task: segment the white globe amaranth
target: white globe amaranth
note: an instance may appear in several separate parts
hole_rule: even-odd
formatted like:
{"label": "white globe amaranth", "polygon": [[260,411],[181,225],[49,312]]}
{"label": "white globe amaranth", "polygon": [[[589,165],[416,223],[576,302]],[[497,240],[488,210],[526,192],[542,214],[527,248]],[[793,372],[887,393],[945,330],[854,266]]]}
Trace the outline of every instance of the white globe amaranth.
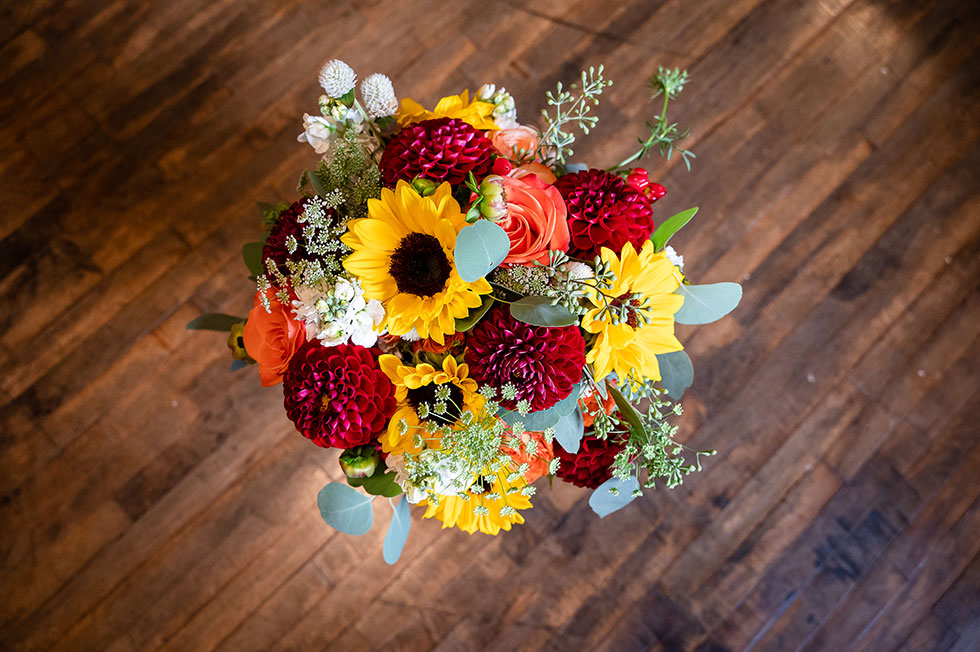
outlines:
{"label": "white globe amaranth", "polygon": [[324,64],[319,74],[319,83],[328,96],[337,99],[342,97],[354,89],[356,82],[356,74],[352,68],[346,63],[338,59],[333,59]]}
{"label": "white globe amaranth", "polygon": [[398,104],[391,80],[386,75],[379,73],[374,73],[361,82],[361,92],[368,115],[373,119],[391,116],[397,112]]}

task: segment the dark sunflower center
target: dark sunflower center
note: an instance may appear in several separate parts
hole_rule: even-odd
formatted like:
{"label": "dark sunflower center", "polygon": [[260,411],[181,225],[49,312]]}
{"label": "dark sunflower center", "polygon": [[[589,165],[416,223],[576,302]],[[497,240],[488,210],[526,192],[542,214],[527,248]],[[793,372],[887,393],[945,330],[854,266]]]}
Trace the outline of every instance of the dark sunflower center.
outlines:
{"label": "dark sunflower center", "polygon": [[437,238],[428,234],[413,232],[404,237],[390,259],[389,273],[395,281],[399,292],[414,294],[421,297],[432,296],[443,290],[451,272],[451,265]]}
{"label": "dark sunflower center", "polygon": [[[407,399],[410,405],[417,410],[422,403],[427,404],[430,412],[429,418],[439,423],[453,423],[460,417],[463,397],[461,389],[454,384],[440,385],[432,383],[415,389],[409,389]],[[442,414],[435,414],[435,407],[437,402],[436,393],[437,388],[448,386],[450,391],[449,398],[445,401],[447,410]]]}

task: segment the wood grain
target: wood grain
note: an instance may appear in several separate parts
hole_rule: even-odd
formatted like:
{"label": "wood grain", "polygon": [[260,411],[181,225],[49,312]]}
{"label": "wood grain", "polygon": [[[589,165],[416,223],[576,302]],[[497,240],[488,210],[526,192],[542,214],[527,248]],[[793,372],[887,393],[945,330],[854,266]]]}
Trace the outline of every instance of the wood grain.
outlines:
{"label": "wood grain", "polygon": [[[980,642],[980,40],[976,3],[900,0],[797,0],[405,2],[34,0],[0,8],[0,553],[0,648],[18,650],[700,650],[970,650]],[[680,489],[652,493],[601,522],[589,509],[586,494],[566,485],[542,486],[524,527],[496,538],[469,536],[417,519],[399,565],[381,562],[382,526],[358,540],[333,532],[317,517],[315,493],[339,473],[335,457],[297,436],[281,412],[281,396],[247,372],[229,375],[222,337],[183,330],[187,321],[205,310],[244,314],[252,292],[239,261],[239,246],[259,235],[253,202],[292,198],[297,173],[316,157],[295,139],[302,114],[315,108],[317,67],[328,57],[344,57],[362,74],[389,73],[399,93],[430,103],[445,93],[491,81],[509,88],[527,121],[545,107],[543,91],[600,62],[615,83],[602,100],[599,127],[575,149],[578,158],[606,166],[624,157],[651,111],[645,81],[657,65],[687,67],[693,80],[674,108],[698,157],[691,173],[676,161],[649,160],[650,174],[669,189],[656,211],[660,217],[699,204],[697,222],[675,238],[695,281],[743,280],[745,293],[740,309],[714,326],[678,329],[698,369],[681,422],[687,443],[721,451]]]}

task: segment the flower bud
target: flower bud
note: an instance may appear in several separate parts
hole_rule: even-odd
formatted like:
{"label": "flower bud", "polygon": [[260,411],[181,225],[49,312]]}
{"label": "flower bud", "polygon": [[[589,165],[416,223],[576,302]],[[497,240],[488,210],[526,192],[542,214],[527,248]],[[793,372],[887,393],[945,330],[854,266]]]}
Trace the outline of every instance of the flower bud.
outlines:
{"label": "flower bud", "polygon": [[508,159],[504,157],[497,157],[494,161],[492,168],[492,173],[501,176],[506,176],[514,169],[513,163]]}
{"label": "flower bud", "polygon": [[229,337],[227,340],[227,344],[232,353],[232,357],[236,360],[252,361],[244,347],[244,340],[243,336],[244,328],[244,323],[237,323],[231,326]]}
{"label": "flower bud", "polygon": [[645,195],[648,187],[650,184],[648,173],[644,168],[634,168],[626,178],[626,183],[639,192]]}
{"label": "flower bud", "polygon": [[439,184],[429,179],[423,178],[415,178],[412,182],[412,186],[420,196],[425,197],[433,195],[438,187]]}
{"label": "flower bud", "polygon": [[380,460],[380,456],[374,445],[365,445],[346,450],[341,455],[339,460],[341,468],[348,478],[363,478],[370,477],[376,470]]}
{"label": "flower bud", "polygon": [[492,221],[497,221],[507,216],[507,201],[501,176],[491,175],[483,180],[479,186],[479,190],[481,198],[480,205],[480,212],[486,218]]}

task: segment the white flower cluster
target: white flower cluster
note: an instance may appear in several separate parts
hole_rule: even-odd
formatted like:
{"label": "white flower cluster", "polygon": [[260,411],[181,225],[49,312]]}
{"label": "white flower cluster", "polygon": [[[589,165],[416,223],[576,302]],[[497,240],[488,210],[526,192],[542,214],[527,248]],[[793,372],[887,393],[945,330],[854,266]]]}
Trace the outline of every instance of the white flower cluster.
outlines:
{"label": "white flower cluster", "polygon": [[378,328],[383,321],[385,314],[381,303],[375,299],[365,300],[364,293],[358,281],[339,277],[334,285],[324,282],[314,286],[299,286],[295,288],[296,299],[293,303],[293,312],[297,319],[306,324],[307,340],[319,339],[324,346],[334,346],[350,342],[359,346],[370,347],[377,342]]}
{"label": "white flower cluster", "polygon": [[319,82],[325,91],[318,101],[321,116],[304,115],[304,130],[296,140],[309,143],[320,156],[327,156],[335,139],[342,137],[350,130],[357,134],[358,143],[373,153],[380,149],[380,142],[376,134],[381,130],[372,121],[390,117],[397,112],[398,104],[391,81],[387,76],[379,73],[372,74],[361,82],[361,94],[364,100],[364,107],[357,101],[352,92],[355,88],[357,77],[349,65],[342,61],[334,59],[324,65],[319,75]]}
{"label": "white flower cluster", "polygon": [[504,87],[498,89],[492,84],[485,84],[478,89],[476,99],[480,101],[491,103],[495,106],[493,114],[495,124],[502,129],[507,129],[519,126],[517,118],[516,104],[512,96],[508,93]]}
{"label": "white flower cluster", "polygon": [[392,116],[398,111],[398,103],[391,80],[385,74],[375,73],[365,79],[361,85],[361,93],[368,116],[373,119]]}
{"label": "white flower cluster", "polygon": [[474,482],[475,475],[469,465],[458,457],[448,455],[436,450],[425,450],[417,456],[408,456],[401,454],[390,454],[386,460],[387,467],[395,473],[395,482],[402,488],[409,503],[415,504],[425,499],[431,494],[442,496],[455,496],[466,492]]}
{"label": "white flower cluster", "polygon": [[667,258],[673,265],[679,268],[681,272],[683,272],[684,264],[684,260],[683,256],[678,253],[669,245],[665,247],[664,251]]}
{"label": "white flower cluster", "polygon": [[346,63],[337,59],[333,59],[324,64],[319,74],[319,83],[323,88],[329,97],[336,99],[340,99],[354,88],[356,83],[356,75],[352,68]]}

